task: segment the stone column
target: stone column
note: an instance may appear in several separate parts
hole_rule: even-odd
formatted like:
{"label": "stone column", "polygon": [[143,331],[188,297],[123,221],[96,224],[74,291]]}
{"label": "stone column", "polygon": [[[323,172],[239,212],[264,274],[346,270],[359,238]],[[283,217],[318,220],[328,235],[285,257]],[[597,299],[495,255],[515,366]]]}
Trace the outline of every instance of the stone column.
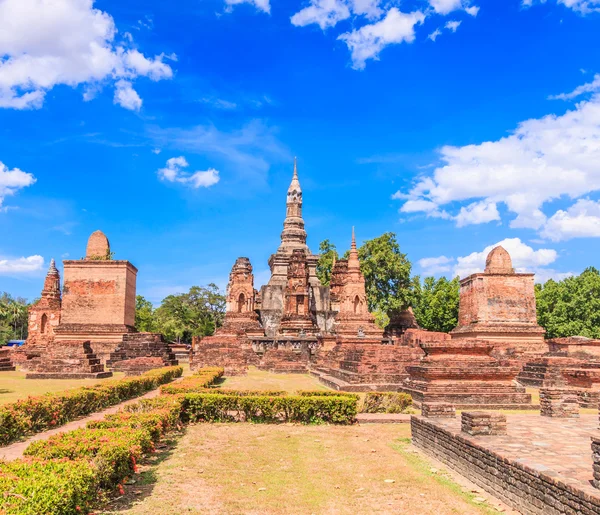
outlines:
{"label": "stone column", "polygon": [[579,418],[579,409],[578,396],[575,390],[567,388],[541,388],[539,393],[540,397],[540,412],[542,416],[558,418]]}

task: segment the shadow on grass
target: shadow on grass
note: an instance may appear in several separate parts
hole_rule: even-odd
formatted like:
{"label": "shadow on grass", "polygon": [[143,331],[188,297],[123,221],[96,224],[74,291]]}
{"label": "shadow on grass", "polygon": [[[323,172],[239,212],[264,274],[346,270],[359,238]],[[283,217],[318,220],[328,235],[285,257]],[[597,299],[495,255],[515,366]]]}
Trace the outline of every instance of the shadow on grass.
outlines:
{"label": "shadow on grass", "polygon": [[110,515],[120,513],[128,510],[145,499],[151,496],[158,479],[156,470],[159,465],[171,457],[177,446],[179,439],[185,435],[186,429],[171,433],[157,446],[157,451],[143,460],[140,464],[141,471],[133,476],[134,483],[124,485],[125,494],[112,500],[101,510],[98,513],[102,515]]}
{"label": "shadow on grass", "polygon": [[0,394],[3,394],[14,393],[14,390],[12,390],[0,388]]}

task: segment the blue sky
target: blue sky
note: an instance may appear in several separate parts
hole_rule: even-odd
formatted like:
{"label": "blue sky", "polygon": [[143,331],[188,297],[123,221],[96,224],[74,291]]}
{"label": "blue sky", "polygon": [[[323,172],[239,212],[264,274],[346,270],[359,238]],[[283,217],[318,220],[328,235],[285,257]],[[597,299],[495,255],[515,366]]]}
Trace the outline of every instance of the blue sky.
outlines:
{"label": "blue sky", "polygon": [[296,155],[304,194],[304,214],[311,248],[317,252],[319,241],[329,237],[341,251],[347,249],[353,224],[361,241],[392,230],[419,274],[465,275],[482,267],[486,250],[503,241],[518,268],[536,272],[540,280],[578,272],[598,262],[600,221],[600,0],[497,1],[439,0],[388,2],[374,0],[250,1],[233,0],[162,2],[151,0],[0,0],[0,125],[0,289],[31,299],[38,295],[50,259],[82,258],[89,233],[101,228],[109,237],[116,258],[131,260],[138,268],[138,291],[156,303],[166,295],[211,282],[224,286],[236,256],[249,256],[259,284],[268,278],[267,258],[277,247],[285,210],[285,195]]}

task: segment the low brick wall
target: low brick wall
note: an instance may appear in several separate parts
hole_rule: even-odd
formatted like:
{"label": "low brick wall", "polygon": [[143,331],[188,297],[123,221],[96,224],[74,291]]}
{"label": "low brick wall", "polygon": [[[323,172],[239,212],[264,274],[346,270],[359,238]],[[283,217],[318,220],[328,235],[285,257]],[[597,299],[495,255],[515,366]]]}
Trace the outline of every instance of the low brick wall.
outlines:
{"label": "low brick wall", "polygon": [[540,402],[540,411],[542,416],[561,418],[579,418],[579,412],[578,391],[568,388],[541,388],[539,392]]}
{"label": "low brick wall", "polygon": [[472,412],[463,412],[461,415],[461,431],[471,435],[497,435],[506,434],[506,415],[500,413],[477,411]]}
{"label": "low brick wall", "polygon": [[456,434],[436,425],[434,421],[412,415],[411,425],[413,444],[447,465],[511,507],[527,515],[554,515],[571,514],[596,515],[600,513],[600,497],[594,497],[549,475],[507,458],[487,449],[474,438],[464,434]]}
{"label": "low brick wall", "polygon": [[423,402],[421,405],[422,416],[428,418],[456,418],[456,411],[453,405],[449,404],[441,403],[433,403]]}

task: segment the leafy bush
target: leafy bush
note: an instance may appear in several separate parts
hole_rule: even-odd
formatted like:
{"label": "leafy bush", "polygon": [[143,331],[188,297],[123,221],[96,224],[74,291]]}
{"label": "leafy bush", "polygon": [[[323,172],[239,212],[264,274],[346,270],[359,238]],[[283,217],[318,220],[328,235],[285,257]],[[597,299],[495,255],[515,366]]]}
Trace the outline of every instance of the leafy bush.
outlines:
{"label": "leafy bush", "polygon": [[142,429],[148,431],[153,441],[158,442],[165,433],[178,425],[180,417],[180,413],[173,413],[173,411],[168,409],[156,409],[152,411],[143,413],[120,412],[106,416],[103,420],[99,420],[88,422],[86,426],[89,429],[99,429],[122,428]]}
{"label": "leafy bush", "polygon": [[412,398],[409,394],[397,392],[368,392],[365,397],[362,409],[362,412],[367,413],[404,413],[412,404]]}
{"label": "leafy bush", "polygon": [[77,388],[70,391],[47,394],[42,396],[30,397],[0,407],[0,445],[6,445],[25,436],[57,427],[77,418],[97,411],[143,394],[181,375],[183,370],[181,367],[168,367],[163,369],[152,370],[138,377],[104,382],[93,386]]}
{"label": "leafy bush", "polygon": [[68,515],[88,513],[98,498],[99,479],[93,466],[87,460],[51,460],[45,461],[37,459],[28,458],[4,463],[0,462],[0,493],[0,513],[7,515]]}
{"label": "leafy bush", "polygon": [[354,422],[357,410],[357,399],[345,396],[246,396],[224,395],[209,393],[190,393],[185,396],[184,407],[184,415],[186,420],[192,421],[221,422],[239,420],[258,422],[295,422],[307,424],[318,423],[350,424]]}
{"label": "leafy bush", "polygon": [[184,379],[175,385],[168,385],[161,387],[161,392],[165,394],[173,394],[186,393],[196,391],[204,391],[214,384],[217,380],[223,376],[224,370],[223,368],[213,367],[207,367],[201,369],[193,375]]}
{"label": "leafy bush", "polygon": [[347,392],[339,391],[330,391],[308,390],[297,390],[297,395],[305,397],[319,396],[318,397],[329,396],[340,397],[338,396],[354,398],[358,400],[360,399],[360,395],[356,393]]}
{"label": "leafy bush", "polygon": [[45,459],[66,458],[72,460],[87,459],[92,462],[97,472],[100,486],[107,489],[115,488],[124,478],[132,475],[136,470],[136,464],[144,454],[154,450],[154,446],[150,432],[145,429],[137,429],[122,427],[106,429],[80,429],[56,435],[47,440],[32,442],[24,452],[24,455]]}

